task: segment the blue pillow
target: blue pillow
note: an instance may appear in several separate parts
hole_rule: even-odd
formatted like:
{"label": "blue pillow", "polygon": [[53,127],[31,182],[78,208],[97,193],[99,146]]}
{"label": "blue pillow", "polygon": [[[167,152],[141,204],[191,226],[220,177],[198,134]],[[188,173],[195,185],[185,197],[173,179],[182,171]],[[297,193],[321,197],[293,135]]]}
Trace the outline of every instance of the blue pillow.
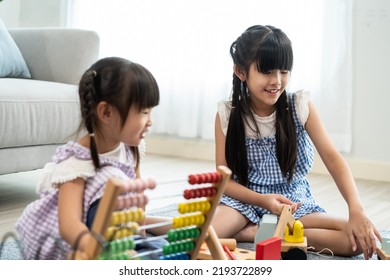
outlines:
{"label": "blue pillow", "polygon": [[31,76],[25,61],[18,47],[9,33],[0,18],[0,78],[10,77],[17,78],[31,78]]}

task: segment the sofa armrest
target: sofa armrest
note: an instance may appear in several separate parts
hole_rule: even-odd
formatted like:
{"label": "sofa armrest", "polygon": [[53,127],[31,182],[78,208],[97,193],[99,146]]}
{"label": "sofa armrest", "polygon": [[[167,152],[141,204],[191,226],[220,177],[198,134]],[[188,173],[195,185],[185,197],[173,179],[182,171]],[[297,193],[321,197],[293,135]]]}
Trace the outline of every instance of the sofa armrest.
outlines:
{"label": "sofa armrest", "polygon": [[40,80],[58,82],[69,84],[78,84],[83,72],[97,60],[99,56],[100,39],[97,33],[93,31],[87,30],[68,28],[12,28],[9,32],[18,46],[25,60],[33,79]]}

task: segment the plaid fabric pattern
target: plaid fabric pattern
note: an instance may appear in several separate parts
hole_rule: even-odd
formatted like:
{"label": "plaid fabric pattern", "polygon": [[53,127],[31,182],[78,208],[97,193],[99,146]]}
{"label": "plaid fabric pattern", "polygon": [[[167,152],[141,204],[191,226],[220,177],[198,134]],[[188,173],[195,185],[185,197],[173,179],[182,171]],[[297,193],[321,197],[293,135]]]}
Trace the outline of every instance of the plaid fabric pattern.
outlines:
{"label": "plaid fabric pattern", "polygon": [[[288,182],[287,177],[283,175],[280,169],[276,154],[276,140],[274,136],[260,139],[246,138],[246,142],[248,158],[248,188],[256,192],[265,194],[274,193],[282,194],[294,202],[302,202],[302,206],[293,214],[296,219],[313,212],[325,212],[325,210],[318,205],[311,193],[309,183],[306,177],[312,166],[314,159],[314,150],[313,145],[297,113],[295,98],[295,94],[289,94],[288,97],[290,108],[293,113],[293,117],[296,128],[298,149],[298,156],[292,182]],[[272,214],[267,210],[259,207],[246,204],[228,196],[223,195],[220,202],[239,211],[251,221],[256,224],[260,223],[261,217],[265,214]]]}
{"label": "plaid fabric pattern", "polygon": [[[28,205],[16,223],[16,227],[22,246],[25,259],[66,259],[68,253],[71,248],[60,236],[58,222],[58,189],[41,193],[39,199]],[[86,215],[91,204],[102,196],[106,182],[112,176],[122,179],[135,178],[135,165],[134,158],[130,149],[126,146],[126,151],[129,161],[125,164],[106,157],[100,157],[102,167],[96,171],[95,175],[88,178],[85,185],[83,208],[83,222],[86,223]],[[59,163],[73,156],[80,160],[86,160],[91,161],[90,150],[82,146],[75,142],[71,141],[57,149],[53,159],[55,163]]]}

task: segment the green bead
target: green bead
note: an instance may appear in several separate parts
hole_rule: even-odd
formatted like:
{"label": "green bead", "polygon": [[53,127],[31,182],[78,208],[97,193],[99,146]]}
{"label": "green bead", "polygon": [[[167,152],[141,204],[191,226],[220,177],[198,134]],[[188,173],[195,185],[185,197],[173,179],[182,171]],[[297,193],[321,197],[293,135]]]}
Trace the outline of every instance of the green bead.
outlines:
{"label": "green bead", "polygon": [[169,245],[164,245],[163,248],[163,254],[166,255],[172,254],[172,249],[171,245],[167,244]]}

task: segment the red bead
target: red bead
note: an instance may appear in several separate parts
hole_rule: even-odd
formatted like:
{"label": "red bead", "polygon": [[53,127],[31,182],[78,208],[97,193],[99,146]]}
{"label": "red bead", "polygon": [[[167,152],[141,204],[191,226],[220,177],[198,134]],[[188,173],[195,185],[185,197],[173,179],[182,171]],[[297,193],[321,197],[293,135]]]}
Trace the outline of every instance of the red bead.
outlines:
{"label": "red bead", "polygon": [[190,175],[189,178],[188,182],[192,185],[196,184],[198,180],[197,177],[197,175]]}
{"label": "red bead", "polygon": [[200,179],[200,182],[198,183],[202,183],[200,184],[205,183],[206,183],[206,178],[205,174],[201,174],[199,175]]}
{"label": "red bead", "polygon": [[190,199],[194,197],[194,191],[192,189],[188,189],[184,191],[184,195],[183,195],[185,199]]}

